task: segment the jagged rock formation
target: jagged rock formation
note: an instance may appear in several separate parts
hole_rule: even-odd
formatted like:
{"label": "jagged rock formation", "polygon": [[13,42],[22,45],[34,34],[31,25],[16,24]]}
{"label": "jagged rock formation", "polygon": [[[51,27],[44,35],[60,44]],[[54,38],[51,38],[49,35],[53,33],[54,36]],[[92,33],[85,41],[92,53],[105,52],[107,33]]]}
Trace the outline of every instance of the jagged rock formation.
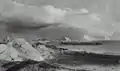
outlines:
{"label": "jagged rock formation", "polygon": [[45,59],[53,59],[54,58],[54,54],[55,54],[54,50],[51,49],[46,47],[45,45],[39,45],[39,47],[38,45],[36,49],[40,52],[41,56]]}
{"label": "jagged rock formation", "polygon": [[40,53],[39,52],[39,51],[32,47],[25,39],[20,38],[16,38],[12,40],[5,45],[6,44],[1,44],[0,46],[1,50],[0,48],[1,51],[0,52],[1,52],[0,57],[1,55],[0,59],[12,61],[10,60],[19,61],[20,61],[24,59],[29,59],[37,61],[43,61],[44,60]]}
{"label": "jagged rock formation", "polygon": [[43,61],[44,60],[39,52],[30,45],[25,39],[17,38],[18,39],[14,39],[13,42],[13,46],[20,54],[20,56],[30,59],[37,61]]}

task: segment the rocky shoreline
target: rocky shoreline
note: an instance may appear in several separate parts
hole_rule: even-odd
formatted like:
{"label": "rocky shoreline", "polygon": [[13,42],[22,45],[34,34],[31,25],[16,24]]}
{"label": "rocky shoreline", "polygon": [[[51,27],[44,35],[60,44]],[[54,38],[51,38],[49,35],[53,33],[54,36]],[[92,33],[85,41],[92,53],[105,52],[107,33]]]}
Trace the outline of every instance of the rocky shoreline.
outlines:
{"label": "rocky shoreline", "polygon": [[[104,69],[103,71],[108,68],[111,70],[112,67],[112,71],[117,71],[115,70],[120,68],[113,68],[115,67],[119,67],[119,63],[120,57],[119,55],[108,55],[93,53],[95,52],[91,53],[87,52],[89,50],[83,51],[76,51],[71,49],[68,45],[68,44],[63,46],[63,44],[62,46],[59,39],[59,41],[55,40],[54,41],[50,41],[46,39],[40,39],[32,42],[32,44],[31,44],[24,39],[22,38],[5,37],[7,38],[3,39],[0,45],[0,71],[101,71],[99,70]],[[95,65],[97,67],[90,67],[89,69],[89,66],[93,66]],[[74,45],[69,45],[74,47],[76,46]],[[64,41],[66,40],[61,40]],[[108,44],[111,42],[107,43]],[[75,47],[74,49],[76,49]],[[104,68],[101,68],[102,67]]]}

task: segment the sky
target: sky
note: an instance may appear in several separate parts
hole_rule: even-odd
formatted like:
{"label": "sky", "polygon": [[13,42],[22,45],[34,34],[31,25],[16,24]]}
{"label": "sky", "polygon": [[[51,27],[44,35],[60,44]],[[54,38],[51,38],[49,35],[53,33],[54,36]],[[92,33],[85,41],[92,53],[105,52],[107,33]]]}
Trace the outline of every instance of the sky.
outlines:
{"label": "sky", "polygon": [[[119,27],[113,27],[112,24],[116,24],[116,22],[113,18],[113,16],[116,11],[113,11],[115,6],[114,3],[116,1],[110,0],[90,0],[92,1],[86,0],[66,0],[31,0],[27,0],[21,1],[17,0],[18,3],[14,3],[10,0],[0,0],[1,1],[0,11],[3,16],[2,17],[6,18],[4,19],[9,19],[9,21],[6,26],[8,27],[12,25],[17,25],[19,24],[19,26],[23,25],[28,27],[29,26],[33,27],[40,25],[44,25],[57,24],[60,26],[55,26],[51,28],[54,28],[62,26],[63,29],[63,26],[66,30],[70,27],[71,28],[72,26],[72,28],[81,30],[81,28],[85,30],[87,30],[87,32],[85,31],[87,34],[87,35],[104,36],[109,35],[111,36],[113,31],[119,31]],[[81,12],[81,8],[82,10],[83,8],[87,10],[88,10],[89,14],[82,15],[78,14],[76,15],[70,13],[77,13]],[[70,8],[73,10],[68,12],[71,14],[67,14],[69,13],[63,8]],[[29,31],[34,31],[29,29],[27,29],[27,33]],[[23,23],[16,23],[14,23],[18,21]],[[119,26],[118,22],[115,26]],[[52,30],[49,28],[45,28],[50,30]],[[24,29],[19,29],[20,31]],[[19,3],[23,3],[21,4],[17,4]],[[36,30],[39,31],[40,33],[40,30]],[[11,24],[10,22],[11,20]],[[15,28],[14,30],[16,30]],[[26,30],[25,28],[24,30]]]}

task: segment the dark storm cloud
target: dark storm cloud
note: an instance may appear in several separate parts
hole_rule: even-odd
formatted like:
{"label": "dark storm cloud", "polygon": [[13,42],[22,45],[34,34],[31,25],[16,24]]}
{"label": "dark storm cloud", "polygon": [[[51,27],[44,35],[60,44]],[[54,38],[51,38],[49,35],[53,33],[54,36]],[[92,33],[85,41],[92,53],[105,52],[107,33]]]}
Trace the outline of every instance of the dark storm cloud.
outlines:
{"label": "dark storm cloud", "polygon": [[10,0],[7,1],[7,0],[4,3],[3,1],[4,5],[2,3],[1,7],[2,11],[1,9],[1,16],[0,16],[2,19],[1,24],[7,25],[6,26],[7,30],[9,32],[14,32],[14,33],[18,32],[18,33],[23,31],[26,30],[37,30],[42,28],[46,28],[46,27],[59,25],[61,23],[59,23],[62,19],[64,15],[64,12],[60,10],[62,9],[57,9],[55,8],[51,5],[39,7],[27,5],[22,4],[14,2]]}

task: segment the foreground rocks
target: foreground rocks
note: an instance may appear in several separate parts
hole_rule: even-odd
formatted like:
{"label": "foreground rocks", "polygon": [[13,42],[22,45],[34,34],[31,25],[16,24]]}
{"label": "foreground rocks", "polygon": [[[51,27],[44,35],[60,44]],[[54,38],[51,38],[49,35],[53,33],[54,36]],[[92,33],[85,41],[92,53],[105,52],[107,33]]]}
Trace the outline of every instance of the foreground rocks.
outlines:
{"label": "foreground rocks", "polygon": [[30,44],[29,42],[22,38],[5,37],[0,45],[0,60],[3,59],[1,60],[16,61],[22,61],[30,59],[31,60],[38,61],[42,61],[46,60],[53,59],[55,58],[55,54],[56,56],[58,52],[59,54],[59,50],[55,50],[58,48],[53,48],[53,46],[47,46],[45,45],[49,42],[38,40],[37,42],[42,44],[38,44],[34,43]]}
{"label": "foreground rocks", "polygon": [[21,38],[16,38],[12,40],[6,44],[1,44],[0,46],[0,50],[1,54],[0,55],[0,59],[12,61],[12,60],[17,61],[21,61],[27,59],[29,59],[37,61],[43,61],[44,59],[41,55],[39,51],[34,48],[25,40]]}
{"label": "foreground rocks", "polygon": [[34,48],[24,39],[20,38],[17,38],[13,40],[13,44],[12,44],[15,49],[20,53],[19,56],[25,58],[26,58],[37,61],[43,61],[44,59],[39,52],[39,51]]}
{"label": "foreground rocks", "polygon": [[12,62],[1,60],[0,63],[0,71],[89,71],[91,70],[79,69],[73,69],[60,66],[56,64],[52,65],[54,64],[50,64],[45,62],[39,62],[30,60],[19,62],[20,61]]}

